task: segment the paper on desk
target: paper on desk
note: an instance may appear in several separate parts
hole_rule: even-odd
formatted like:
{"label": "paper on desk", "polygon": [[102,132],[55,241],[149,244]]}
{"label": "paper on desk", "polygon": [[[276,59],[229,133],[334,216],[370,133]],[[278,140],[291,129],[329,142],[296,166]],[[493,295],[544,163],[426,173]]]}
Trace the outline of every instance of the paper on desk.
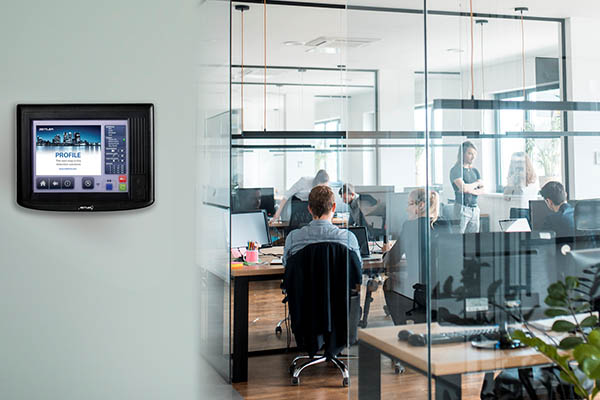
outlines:
{"label": "paper on desk", "polygon": [[[583,321],[587,317],[589,316],[589,313],[579,313],[581,314],[576,314],[577,320],[571,315],[557,316],[557,317],[539,320],[533,321],[529,321],[527,324],[539,330],[544,331],[551,331],[553,325],[555,321],[559,320],[563,320],[568,321],[574,323]],[[594,312],[593,315],[598,316],[598,312]]]}

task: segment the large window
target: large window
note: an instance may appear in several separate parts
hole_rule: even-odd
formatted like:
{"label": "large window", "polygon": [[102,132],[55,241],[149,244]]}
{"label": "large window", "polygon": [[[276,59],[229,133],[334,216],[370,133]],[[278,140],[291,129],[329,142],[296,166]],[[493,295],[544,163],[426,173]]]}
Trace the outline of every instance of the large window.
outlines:
{"label": "large window", "polygon": [[[508,173],[512,155],[518,152],[525,152],[531,160],[533,168],[537,177],[537,185],[542,186],[549,180],[562,180],[562,171],[561,138],[503,138],[496,141],[497,156],[497,191],[501,192],[507,184]],[[495,115],[498,134],[504,134],[514,132],[539,132],[541,136],[544,132],[561,131],[562,127],[561,113],[556,111],[497,110]],[[532,101],[560,101],[560,96],[558,84],[539,89],[529,89],[525,91],[525,100]],[[499,100],[524,101],[522,90],[498,94],[494,97]]]}

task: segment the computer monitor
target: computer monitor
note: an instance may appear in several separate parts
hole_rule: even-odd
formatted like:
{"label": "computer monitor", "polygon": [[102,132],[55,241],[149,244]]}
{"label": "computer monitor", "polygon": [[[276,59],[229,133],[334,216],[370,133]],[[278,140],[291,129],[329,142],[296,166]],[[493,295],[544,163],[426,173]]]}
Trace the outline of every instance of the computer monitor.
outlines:
{"label": "computer monitor", "polygon": [[368,243],[367,228],[365,227],[348,227],[349,231],[353,233],[356,237],[360,248],[361,257],[365,258],[370,256],[369,241]]}
{"label": "computer monitor", "polygon": [[274,188],[240,188],[234,191],[232,197],[232,208],[233,212],[244,211],[261,210],[259,209],[265,210],[268,216],[272,216],[275,212]]}
{"label": "computer monitor", "polygon": [[[547,206],[544,200],[529,200],[529,213],[531,225],[532,230],[536,231],[543,230],[543,226],[545,218],[553,212],[547,207]],[[570,200],[567,202],[575,208],[577,201],[575,200]]]}
{"label": "computer monitor", "polygon": [[386,232],[387,234],[391,234],[393,239],[399,239],[404,222],[408,219],[407,209],[408,205],[409,192],[405,192],[403,193],[391,193],[389,196],[388,204],[386,208],[387,213]]}
{"label": "computer monitor", "polygon": [[233,248],[238,248],[247,247],[249,241],[258,242],[261,247],[267,247],[271,246],[268,223],[266,214],[264,210],[258,210],[260,211],[235,212],[231,214],[231,242],[230,246]]}
{"label": "computer monitor", "polygon": [[543,302],[548,286],[559,278],[555,238],[552,232],[489,232],[473,234],[440,234],[437,239],[431,276],[432,288],[432,309],[438,322],[465,325],[473,324],[480,325],[495,323],[512,322],[508,314],[520,314],[526,315],[530,312],[529,318],[543,317],[544,306]]}
{"label": "computer monitor", "polygon": [[355,185],[355,192],[359,194],[360,207],[367,222],[369,234],[372,236],[371,239],[375,239],[384,235],[386,231],[385,228],[388,221],[389,213],[387,205],[390,203],[390,198],[394,193],[394,186],[359,185]]}

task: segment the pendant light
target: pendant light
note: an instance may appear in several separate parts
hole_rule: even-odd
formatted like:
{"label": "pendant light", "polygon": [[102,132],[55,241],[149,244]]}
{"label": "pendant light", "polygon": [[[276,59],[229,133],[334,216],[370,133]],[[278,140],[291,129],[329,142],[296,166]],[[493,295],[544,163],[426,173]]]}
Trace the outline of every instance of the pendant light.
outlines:
{"label": "pendant light", "polygon": [[244,130],[244,12],[249,10],[250,7],[247,5],[236,5],[235,8],[236,10],[240,11],[241,19],[241,82],[240,89],[241,93],[240,110],[240,131],[243,132]]}
{"label": "pendant light", "polygon": [[479,19],[474,22],[479,25],[480,25],[481,29],[480,28],[481,34],[480,44],[481,46],[481,81],[482,85],[481,92],[481,99],[485,99],[485,93],[484,60],[484,38],[483,29],[484,25],[488,23],[488,20],[484,19]]}
{"label": "pendant light", "polygon": [[525,85],[526,87],[525,70],[525,57],[524,34],[524,12],[528,12],[528,7],[515,7],[515,11],[520,13],[521,29],[521,33],[522,67],[522,82],[523,100],[526,101],[526,92]]}

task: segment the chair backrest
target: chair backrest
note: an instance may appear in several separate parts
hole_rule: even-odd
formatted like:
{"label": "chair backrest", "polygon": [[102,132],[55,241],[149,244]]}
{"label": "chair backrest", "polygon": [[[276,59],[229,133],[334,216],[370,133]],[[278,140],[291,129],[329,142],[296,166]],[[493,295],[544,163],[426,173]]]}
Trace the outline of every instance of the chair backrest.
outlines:
{"label": "chair backrest", "polygon": [[574,213],[574,221],[576,241],[576,248],[580,249],[589,248],[595,248],[599,246],[600,242],[600,199],[591,199],[589,200],[580,200],[575,204]]}
{"label": "chair backrest", "polygon": [[308,210],[308,201],[303,201],[294,195],[291,200],[291,214],[289,224],[289,230],[297,229],[308,224],[312,221],[312,216]]}
{"label": "chair backrest", "polygon": [[576,203],[574,211],[574,217],[575,229],[578,231],[595,231],[600,230],[600,199],[594,199],[590,200],[581,200]]}
{"label": "chair backrest", "polygon": [[284,286],[287,292],[292,330],[295,336],[297,344],[310,354],[315,354],[325,343],[325,350],[335,355],[335,351],[339,351],[347,344],[348,328],[349,300],[351,291],[355,286],[361,283],[362,273],[359,259],[355,252],[351,251],[343,244],[331,242],[320,242],[305,247],[290,257],[286,264],[284,279]]}

